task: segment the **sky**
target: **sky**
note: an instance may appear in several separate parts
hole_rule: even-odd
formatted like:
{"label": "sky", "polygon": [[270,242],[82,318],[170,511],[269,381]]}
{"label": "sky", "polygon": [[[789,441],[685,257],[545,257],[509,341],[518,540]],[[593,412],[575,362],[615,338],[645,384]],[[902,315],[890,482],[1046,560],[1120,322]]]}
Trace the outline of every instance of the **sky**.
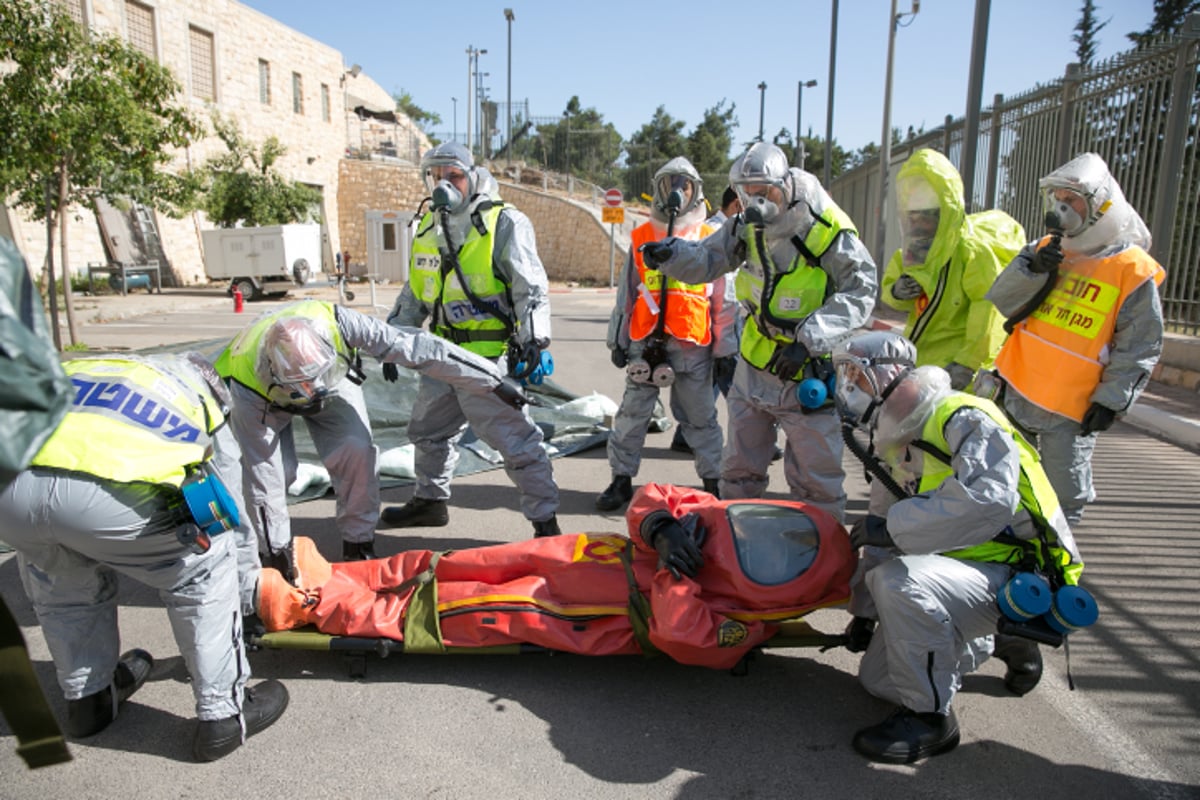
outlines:
{"label": "sky", "polygon": [[[755,0],[743,6],[740,2],[651,3],[646,0],[450,0],[446,5],[398,0],[343,0],[335,3],[312,0],[241,0],[246,4],[310,37],[341,51],[348,67],[354,64],[393,95],[406,90],[417,105],[442,117],[433,132],[465,135],[467,98],[471,96],[468,48],[487,49],[478,62],[490,99],[503,102],[508,98],[509,28],[503,9],[511,7],[511,94],[514,104],[527,100],[531,117],[559,117],[574,94],[585,108],[594,108],[626,138],[650,121],[660,104],[690,132],[721,99],[736,106],[735,152],[758,135],[761,114],[765,138],[796,127],[798,83],[817,80],[802,96],[802,131],[824,138],[828,102],[831,0]],[[971,0],[920,0],[918,14],[903,17],[896,31],[891,126],[929,130],[965,113],[975,5]],[[1011,97],[1061,76],[1075,58],[1074,27],[1084,0],[992,0],[981,103],[986,109],[997,92]],[[891,0],[840,0],[834,81],[833,138],[848,151],[881,140]],[[1127,33],[1147,28],[1152,18],[1152,0],[1096,0],[1098,20],[1109,22],[1097,35],[1099,60],[1131,48]],[[914,0],[897,0],[897,13],[908,15]]]}

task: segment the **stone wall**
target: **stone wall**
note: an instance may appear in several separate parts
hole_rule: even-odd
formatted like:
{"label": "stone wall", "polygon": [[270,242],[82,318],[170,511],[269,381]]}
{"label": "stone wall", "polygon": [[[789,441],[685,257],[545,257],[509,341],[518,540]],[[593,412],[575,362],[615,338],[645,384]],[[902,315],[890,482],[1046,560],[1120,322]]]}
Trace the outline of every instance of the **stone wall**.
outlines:
{"label": "stone wall", "polygon": [[425,193],[419,170],[415,165],[346,159],[341,162],[339,172],[339,188],[337,202],[340,224],[338,233],[343,252],[349,252],[352,263],[365,263],[367,255],[365,213],[369,210],[394,211],[415,211]]}
{"label": "stone wall", "polygon": [[[524,212],[530,218],[536,233],[539,254],[551,280],[589,285],[608,285],[610,278],[610,226],[601,222],[601,208],[588,202],[574,200],[509,183],[501,183],[501,193],[505,200]],[[618,275],[628,255],[631,230],[635,223],[633,215],[626,213],[626,224],[617,226],[612,271]]]}

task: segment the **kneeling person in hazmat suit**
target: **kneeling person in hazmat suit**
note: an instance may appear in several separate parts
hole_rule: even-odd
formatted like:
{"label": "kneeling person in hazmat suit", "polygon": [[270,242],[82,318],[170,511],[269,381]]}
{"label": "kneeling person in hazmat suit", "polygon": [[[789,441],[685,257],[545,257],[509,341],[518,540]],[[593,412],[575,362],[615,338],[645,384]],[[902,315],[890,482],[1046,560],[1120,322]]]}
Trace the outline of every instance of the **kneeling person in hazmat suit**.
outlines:
{"label": "kneeling person in hazmat suit", "polygon": [[1035,453],[992,402],[950,389],[949,375],[933,365],[915,368],[916,352],[911,342],[892,332],[858,334],[834,352],[838,409],[845,423],[870,432],[880,455],[852,447],[879,479],[873,483],[868,517],[852,526],[851,545],[863,549],[849,610],[856,615],[848,630],[852,650],[865,648],[859,676],[868,692],[899,705],[898,711],[882,723],[858,731],[853,747],[872,760],[901,764],[952,750],[959,742],[958,726],[950,706],[963,674],[974,670],[993,653],[1007,663],[1006,687],[1018,696],[1032,690],[1041,676],[1042,662],[1037,646],[1028,639],[998,635],[997,594],[1017,570],[1046,572],[1054,586],[1075,584],[1083,567],[1072,535]]}
{"label": "kneeling person in hazmat suit", "polygon": [[776,622],[845,601],[854,562],[845,530],[827,513],[806,504],[774,500],[720,501],[707,492],[650,483],[637,491],[626,513],[629,536],[590,534],[563,535],[438,554],[426,550],[403,552],[384,560],[328,564],[308,541],[299,539],[297,553],[304,582],[296,589],[271,569],[264,569],[258,611],[268,629],[280,630],[312,624],[327,634],[404,640],[406,652],[443,652],[447,649],[529,644],[588,656],[663,652],[680,662],[727,669],[778,631]]}
{"label": "kneeling person in hazmat suit", "polygon": [[145,683],[154,663],[149,653],[137,648],[118,656],[117,579],[119,572],[158,590],[189,675],[198,719],[192,753],[200,762],[219,759],[277,720],[288,706],[288,691],[275,679],[246,687],[250,672],[242,637],[242,609],[253,610],[258,562],[252,532],[242,517],[237,445],[226,423],[230,394],[210,364],[194,354],[183,356],[105,356],[67,361],[63,366],[74,387],[73,402],[63,421],[14,481],[0,493],[0,538],[17,549],[22,579],[45,636],[67,704],[66,732],[75,737],[94,736],[114,721],[122,704]]}

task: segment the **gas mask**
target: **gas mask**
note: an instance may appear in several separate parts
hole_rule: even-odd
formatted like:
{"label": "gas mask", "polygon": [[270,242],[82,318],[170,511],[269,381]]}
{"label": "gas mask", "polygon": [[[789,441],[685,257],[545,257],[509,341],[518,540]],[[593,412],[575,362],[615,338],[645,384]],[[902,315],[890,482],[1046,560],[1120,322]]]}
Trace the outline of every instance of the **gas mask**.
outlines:
{"label": "gas mask", "polygon": [[1061,232],[1064,236],[1076,236],[1082,232],[1087,224],[1087,210],[1089,203],[1085,196],[1065,188],[1047,188],[1044,195],[1045,214],[1044,223],[1049,230]]}
{"label": "gas mask", "polygon": [[431,200],[432,208],[439,211],[444,210],[452,212],[463,204],[463,196],[451,182],[446,180],[440,180],[435,185],[431,194]]}
{"label": "gas mask", "polygon": [[748,224],[757,225],[768,225],[779,217],[779,206],[763,195],[743,197],[743,217]]}
{"label": "gas mask", "polygon": [[878,410],[902,378],[915,367],[916,348],[906,339],[898,334],[884,331],[874,331],[858,335],[839,346],[833,353],[833,362],[836,372],[835,398],[837,409],[844,423],[870,431],[878,424]]}
{"label": "gas mask", "polygon": [[899,218],[902,240],[902,257],[904,266],[924,264],[936,238],[940,219],[940,204],[937,194],[927,180],[921,175],[911,175],[897,180],[897,194]]}

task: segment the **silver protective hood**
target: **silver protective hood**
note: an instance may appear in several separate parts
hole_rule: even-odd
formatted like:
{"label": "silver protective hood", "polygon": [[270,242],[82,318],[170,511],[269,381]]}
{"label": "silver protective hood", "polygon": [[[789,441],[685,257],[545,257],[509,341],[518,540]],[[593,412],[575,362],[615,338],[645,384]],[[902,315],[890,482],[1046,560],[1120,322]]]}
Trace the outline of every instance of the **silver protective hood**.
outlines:
{"label": "silver protective hood", "polygon": [[[678,206],[675,211],[675,230],[693,227],[705,219],[707,211],[704,199],[702,177],[687,158],[680,156],[670,160],[655,173],[653,180],[653,196],[651,206],[651,218],[665,227],[670,221],[672,200],[678,200]],[[673,199],[672,194],[678,192]]]}
{"label": "silver protective hood", "polygon": [[[1062,246],[1065,251],[1089,255],[1135,245],[1149,250],[1151,238],[1145,223],[1129,203],[1101,157],[1094,153],[1084,153],[1038,181],[1047,215],[1054,214],[1069,221],[1070,229],[1064,228]],[[1073,203],[1064,202],[1064,198],[1082,201]]]}

